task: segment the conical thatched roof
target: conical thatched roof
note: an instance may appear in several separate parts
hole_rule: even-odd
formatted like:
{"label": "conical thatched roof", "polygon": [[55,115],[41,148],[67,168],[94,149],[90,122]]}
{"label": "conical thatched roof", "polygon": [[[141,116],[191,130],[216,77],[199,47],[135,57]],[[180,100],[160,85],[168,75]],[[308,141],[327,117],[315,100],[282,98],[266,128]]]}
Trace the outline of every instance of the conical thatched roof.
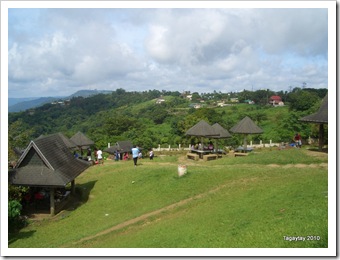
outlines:
{"label": "conical thatched roof", "polygon": [[104,149],[104,152],[107,152],[111,154],[115,154],[117,150],[119,153],[120,151],[120,150],[118,146],[117,145],[113,145],[115,146],[112,146],[108,148]]}
{"label": "conical thatched roof", "polygon": [[230,129],[230,131],[234,133],[245,134],[258,134],[263,133],[263,130],[259,127],[247,116],[246,117],[242,119],[239,123]]}
{"label": "conical thatched roof", "polygon": [[107,148],[103,151],[113,154],[117,151],[125,153],[126,152],[130,152],[133,147],[131,141],[118,141],[115,145],[110,147],[111,148]]}
{"label": "conical thatched roof", "polygon": [[82,133],[80,131],[78,132],[73,136],[69,139],[73,142],[78,146],[80,147],[85,146],[93,145],[94,143],[94,142]]}
{"label": "conical thatched roof", "polygon": [[10,183],[15,185],[30,186],[55,187],[64,187],[91,165],[84,160],[76,159],[69,150],[60,134],[52,134],[54,135],[43,136],[36,139],[30,143],[21,156],[15,168],[11,172],[9,177]]}
{"label": "conical thatched roof", "polygon": [[327,93],[323,100],[319,109],[316,113],[306,116],[300,119],[300,121],[314,123],[328,123],[328,93]]}
{"label": "conical thatched roof", "polygon": [[230,138],[231,136],[231,134],[224,128],[220,125],[220,124],[216,123],[213,125],[212,126],[220,135],[213,138],[223,139],[221,138]]}
{"label": "conical thatched roof", "polygon": [[201,120],[201,121],[189,129],[186,133],[186,135],[193,136],[202,137],[206,137],[219,136],[219,133],[211,126],[206,122],[203,120]]}

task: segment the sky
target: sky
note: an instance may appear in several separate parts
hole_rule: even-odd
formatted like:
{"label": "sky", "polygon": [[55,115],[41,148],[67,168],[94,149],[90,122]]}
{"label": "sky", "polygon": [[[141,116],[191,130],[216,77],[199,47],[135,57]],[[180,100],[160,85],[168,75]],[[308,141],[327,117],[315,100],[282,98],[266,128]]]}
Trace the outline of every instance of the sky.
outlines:
{"label": "sky", "polygon": [[235,92],[249,90],[269,89],[275,91],[288,91],[292,88],[306,86],[312,88],[328,88],[328,8],[232,8],[228,7],[196,8],[192,6],[188,8],[82,8],[81,4],[76,8],[8,8],[8,97],[66,96],[84,89],[111,90],[122,88],[128,91],[161,90],[201,92]]}

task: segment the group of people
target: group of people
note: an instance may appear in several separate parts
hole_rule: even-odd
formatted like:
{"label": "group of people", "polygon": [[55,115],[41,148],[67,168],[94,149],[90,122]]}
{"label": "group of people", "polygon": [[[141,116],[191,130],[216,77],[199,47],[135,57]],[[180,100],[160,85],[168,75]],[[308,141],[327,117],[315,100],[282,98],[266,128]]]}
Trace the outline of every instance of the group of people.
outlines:
{"label": "group of people", "polygon": [[[193,145],[192,143],[191,148],[193,150],[202,150],[202,144],[200,143]],[[214,146],[212,142],[210,142],[208,146],[204,146],[203,149],[204,150],[214,150]]]}
{"label": "group of people", "polygon": [[[94,155],[95,161],[94,159],[95,164],[103,164],[104,162],[103,157],[103,153],[101,149],[99,148],[100,149],[95,148],[94,151]],[[92,153],[91,148],[88,148],[87,151],[87,158],[89,162],[92,161]]]}

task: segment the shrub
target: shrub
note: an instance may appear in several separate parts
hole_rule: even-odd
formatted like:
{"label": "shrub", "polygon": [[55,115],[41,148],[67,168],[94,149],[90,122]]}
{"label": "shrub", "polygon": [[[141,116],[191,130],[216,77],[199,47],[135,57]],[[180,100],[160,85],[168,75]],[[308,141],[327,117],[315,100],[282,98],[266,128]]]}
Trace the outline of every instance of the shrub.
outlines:
{"label": "shrub", "polygon": [[22,217],[21,219],[21,214],[22,206],[19,201],[15,200],[10,200],[8,204],[8,219],[9,231],[14,231],[19,229],[25,225],[25,221]]}

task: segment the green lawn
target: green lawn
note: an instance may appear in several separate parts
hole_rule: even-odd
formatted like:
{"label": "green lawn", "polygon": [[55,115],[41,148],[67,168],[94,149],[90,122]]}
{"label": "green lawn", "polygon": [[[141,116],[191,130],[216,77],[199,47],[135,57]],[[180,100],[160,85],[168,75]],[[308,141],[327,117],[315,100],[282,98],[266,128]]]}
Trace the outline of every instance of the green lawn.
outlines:
{"label": "green lawn", "polygon": [[[227,156],[219,160],[206,162],[188,160],[182,155],[156,156],[153,162],[145,159],[139,161],[139,166],[134,169],[132,161],[124,162],[106,161],[104,166],[93,166],[79,176],[76,180],[78,198],[82,198],[82,204],[59,213],[55,217],[33,222],[17,234],[9,234],[9,248],[46,248],[71,247],[106,248],[239,248],[258,247],[265,248],[316,247],[328,247],[327,233],[328,229],[327,218],[327,178],[328,172],[327,155],[315,153],[302,149],[276,150],[263,149],[256,150],[246,157],[235,157]],[[319,236],[318,240],[300,241],[288,241],[283,238],[294,236]],[[187,164],[188,174],[178,178],[177,171],[178,164]],[[176,203],[174,207],[165,208]]]}

